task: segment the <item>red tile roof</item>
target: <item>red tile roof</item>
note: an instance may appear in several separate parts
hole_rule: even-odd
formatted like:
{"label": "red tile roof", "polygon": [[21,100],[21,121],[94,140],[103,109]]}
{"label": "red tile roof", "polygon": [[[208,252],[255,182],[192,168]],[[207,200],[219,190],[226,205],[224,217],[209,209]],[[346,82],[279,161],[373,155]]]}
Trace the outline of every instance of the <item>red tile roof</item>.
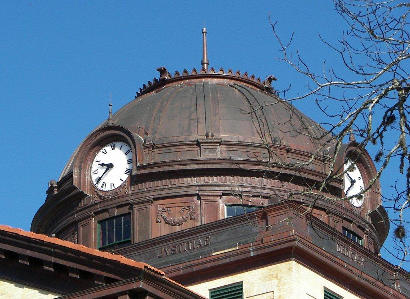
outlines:
{"label": "red tile roof", "polygon": [[67,241],[63,240],[57,238],[31,232],[25,231],[21,229],[15,228],[5,225],[0,225],[0,235],[3,234],[16,235],[22,238],[26,238],[32,240],[43,242],[45,244],[55,245],[66,248],[72,251],[76,251],[80,254],[90,255],[111,261],[117,262],[121,264],[145,271],[153,272],[160,276],[164,279],[175,285],[180,287],[202,298],[201,296],[190,290],[181,284],[165,276],[164,272],[150,265],[143,262],[138,262],[127,258],[121,255],[101,251]]}
{"label": "red tile roof", "polygon": [[148,264],[141,262],[137,262],[133,260],[127,258],[123,256],[101,251],[67,241],[63,240],[57,238],[31,232],[25,231],[21,229],[15,228],[5,225],[0,225],[0,232],[6,232],[10,234],[13,234],[28,238],[33,240],[42,241],[42,242],[56,245],[70,249],[85,254],[96,256],[105,259],[118,262],[125,265],[144,270],[147,269],[157,273],[158,274],[164,276],[164,272]]}

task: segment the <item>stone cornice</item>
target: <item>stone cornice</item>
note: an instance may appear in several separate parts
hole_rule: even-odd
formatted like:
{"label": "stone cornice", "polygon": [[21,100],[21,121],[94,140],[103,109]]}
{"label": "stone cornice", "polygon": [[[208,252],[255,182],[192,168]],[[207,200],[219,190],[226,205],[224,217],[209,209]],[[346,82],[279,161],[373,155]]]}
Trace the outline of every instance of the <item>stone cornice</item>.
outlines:
{"label": "stone cornice", "polygon": [[[163,264],[161,268],[167,275],[185,284],[193,284],[196,276],[203,280],[210,275],[219,275],[222,268],[225,272],[230,266],[234,270],[238,264],[242,266],[248,263],[250,267],[256,267],[261,260],[260,266],[266,265],[267,260],[273,263],[292,259],[307,265],[314,271],[331,274],[332,279],[338,280],[338,273],[343,273],[340,278],[342,282],[350,284],[353,292],[363,295],[362,291],[379,296],[390,296],[394,294],[400,298],[405,297],[393,288],[397,287],[405,294],[410,295],[410,288],[409,273],[390,264],[365,248],[349,240],[340,233],[315,217],[305,214],[305,209],[295,203],[281,203],[253,213],[218,221],[142,242],[114,251],[132,258],[145,260],[152,264]],[[241,231],[243,235],[234,235]]]}

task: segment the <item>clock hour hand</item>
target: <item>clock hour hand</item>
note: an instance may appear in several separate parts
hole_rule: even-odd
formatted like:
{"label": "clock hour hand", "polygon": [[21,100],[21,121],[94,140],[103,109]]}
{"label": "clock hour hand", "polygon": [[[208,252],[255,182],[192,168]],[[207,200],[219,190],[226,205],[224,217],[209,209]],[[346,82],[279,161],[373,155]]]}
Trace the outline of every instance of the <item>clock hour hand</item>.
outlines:
{"label": "clock hour hand", "polygon": [[111,163],[106,164],[108,163],[100,163],[97,165],[109,168],[113,168],[113,164]]}
{"label": "clock hour hand", "polygon": [[115,166],[111,163],[105,164],[107,163],[101,163],[98,165],[103,166],[107,167],[106,168],[102,175],[97,179],[96,184],[98,184],[101,180],[104,175],[112,168]]}

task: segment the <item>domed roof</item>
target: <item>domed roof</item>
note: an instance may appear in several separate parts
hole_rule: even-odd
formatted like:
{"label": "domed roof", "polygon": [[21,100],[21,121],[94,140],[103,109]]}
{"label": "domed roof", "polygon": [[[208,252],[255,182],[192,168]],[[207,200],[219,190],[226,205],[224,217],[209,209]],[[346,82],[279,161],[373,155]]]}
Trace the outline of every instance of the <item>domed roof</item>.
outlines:
{"label": "domed roof", "polygon": [[[195,68],[190,75],[185,69],[181,76],[178,72],[172,77],[164,68],[160,68],[161,78],[150,82],[141,89],[134,100],[123,107],[113,115],[110,122],[134,132],[143,129],[145,142],[149,142],[156,145],[163,144],[195,141],[206,138],[216,139],[222,142],[239,142],[243,144],[274,145],[281,145],[300,151],[311,153],[315,152],[324,142],[324,136],[328,136],[328,132],[287,102],[280,99],[270,86],[271,78],[263,82],[253,76],[221,70],[217,73],[212,69],[208,72],[197,73]],[[62,177],[70,172],[75,153],[60,177]],[[97,128],[104,126],[106,122]]]}
{"label": "domed roof", "polygon": [[[280,99],[271,86],[272,76],[263,82],[253,76],[221,70],[197,71],[177,73],[172,77],[165,68],[160,68],[160,78],[148,83],[137,94],[134,100],[123,107],[89,134],[75,152],[63,171],[58,183],[50,182],[46,201],[36,214],[32,223],[32,229],[37,232],[56,233],[63,238],[77,240],[79,220],[89,224],[91,215],[95,221],[129,212],[131,202],[133,211],[140,214],[136,230],[143,240],[225,218],[224,206],[248,203],[258,206],[266,206],[282,200],[290,199],[303,203],[314,204],[317,209],[345,217],[361,227],[368,227],[372,231],[377,249],[383,243],[388,231],[388,223],[383,208],[379,208],[381,202],[378,181],[373,185],[366,195],[368,199],[359,212],[347,201],[330,199],[343,197],[343,169],[346,157],[356,157],[368,179],[377,173],[369,155],[353,141],[346,145],[341,145],[336,153],[332,149],[335,144],[333,136],[290,104]],[[126,141],[133,148],[132,171],[127,182],[108,192],[97,190],[90,179],[91,164],[97,152],[109,143],[116,140]],[[80,242],[93,246],[95,232],[90,225]],[[370,217],[372,223],[370,227],[366,217]],[[332,172],[336,174],[332,179],[328,179]]]}

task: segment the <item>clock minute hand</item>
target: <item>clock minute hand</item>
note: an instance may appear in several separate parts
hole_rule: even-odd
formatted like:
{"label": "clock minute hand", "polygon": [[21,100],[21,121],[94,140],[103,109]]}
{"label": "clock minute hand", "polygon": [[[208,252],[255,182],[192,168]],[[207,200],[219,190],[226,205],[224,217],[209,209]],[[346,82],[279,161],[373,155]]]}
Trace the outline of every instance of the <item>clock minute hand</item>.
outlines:
{"label": "clock minute hand", "polygon": [[355,180],[350,176],[350,175],[348,171],[346,171],[346,174],[351,182]]}
{"label": "clock minute hand", "polygon": [[106,168],[103,174],[97,179],[96,184],[98,184],[101,180],[104,175],[112,168],[115,166],[111,163],[105,164],[107,163],[101,163],[98,165],[103,166],[107,167]]}
{"label": "clock minute hand", "polygon": [[347,171],[346,173],[351,183],[349,187],[348,188],[345,193],[346,193],[347,196],[347,194],[353,186],[355,184],[356,180],[351,177]]}

